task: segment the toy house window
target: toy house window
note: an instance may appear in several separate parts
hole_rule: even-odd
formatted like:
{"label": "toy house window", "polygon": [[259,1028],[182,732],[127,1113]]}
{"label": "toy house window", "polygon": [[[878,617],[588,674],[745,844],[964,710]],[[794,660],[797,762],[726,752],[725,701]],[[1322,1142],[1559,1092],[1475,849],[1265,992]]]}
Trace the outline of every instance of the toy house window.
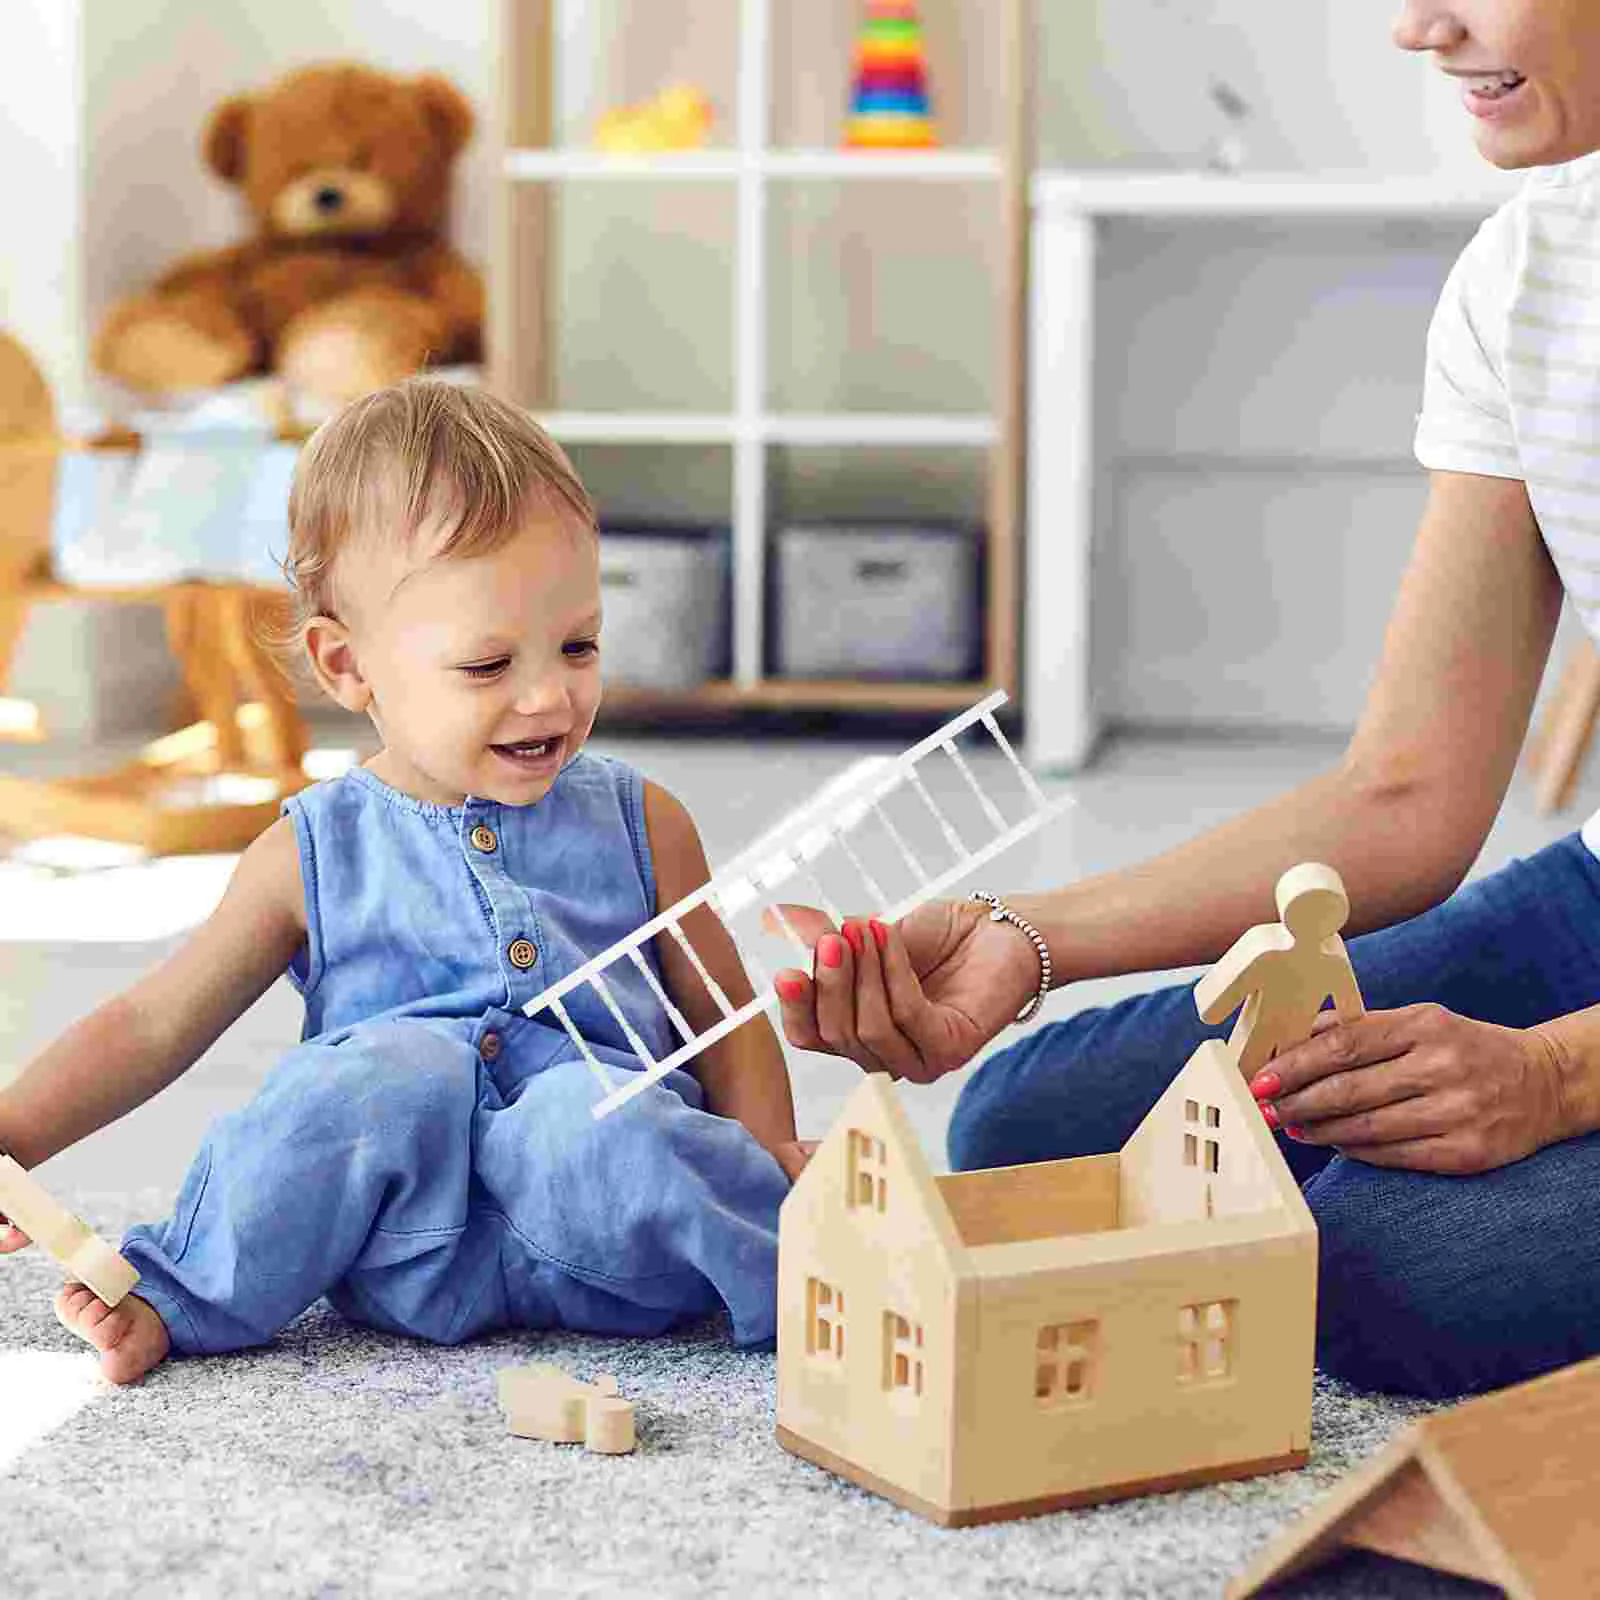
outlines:
{"label": "toy house window", "polygon": [[[1186,1128],[1184,1139],[1184,1165],[1188,1167],[1202,1166],[1207,1173],[1217,1173],[1219,1169],[1220,1142],[1215,1136],[1202,1139],[1200,1131],[1190,1131]],[[1191,1100],[1185,1100],[1185,1122],[1197,1130],[1215,1130],[1220,1128],[1220,1107]]]}
{"label": "toy house window", "polygon": [[1232,1373],[1237,1310],[1237,1300],[1182,1305],[1179,1311],[1179,1360],[1178,1379],[1180,1383],[1197,1383],[1228,1378]]}
{"label": "toy house window", "polygon": [[853,1209],[869,1209],[884,1213],[886,1205],[886,1153],[883,1141],[869,1134],[851,1129],[848,1138],[848,1204]]}
{"label": "toy house window", "polygon": [[1093,1377],[1098,1351],[1099,1324],[1090,1320],[1042,1327],[1039,1331],[1036,1356],[1035,1396],[1040,1405],[1049,1407],[1089,1401],[1093,1391]]}
{"label": "toy house window", "polygon": [[884,1351],[883,1386],[885,1390],[920,1397],[923,1391],[923,1327],[892,1311],[884,1313]]}
{"label": "toy house window", "polygon": [[812,1276],[807,1279],[806,1347],[808,1355],[842,1358],[844,1353],[844,1300],[842,1291]]}

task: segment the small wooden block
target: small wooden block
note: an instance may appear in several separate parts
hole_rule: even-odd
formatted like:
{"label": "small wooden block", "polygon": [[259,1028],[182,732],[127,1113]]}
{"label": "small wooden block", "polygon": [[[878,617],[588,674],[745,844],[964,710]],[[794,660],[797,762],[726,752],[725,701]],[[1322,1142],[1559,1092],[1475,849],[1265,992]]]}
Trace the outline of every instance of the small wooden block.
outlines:
{"label": "small wooden block", "polygon": [[618,1398],[616,1377],[604,1374],[590,1384],[579,1381],[554,1364],[538,1363],[500,1370],[497,1376],[498,1395],[510,1431],[514,1436],[536,1438],[558,1443],[583,1443],[593,1453],[626,1454],[635,1447],[634,1404]]}
{"label": "small wooden block", "polygon": [[592,1453],[613,1454],[629,1453],[635,1448],[636,1438],[633,1403],[612,1396],[598,1395],[589,1400],[586,1406],[586,1446]]}
{"label": "small wooden block", "polygon": [[115,1307],[137,1284],[140,1276],[130,1263],[99,1237],[84,1222],[56,1202],[36,1179],[9,1156],[0,1155],[0,1215],[4,1215],[50,1255],[76,1280],[83,1283],[108,1307]]}

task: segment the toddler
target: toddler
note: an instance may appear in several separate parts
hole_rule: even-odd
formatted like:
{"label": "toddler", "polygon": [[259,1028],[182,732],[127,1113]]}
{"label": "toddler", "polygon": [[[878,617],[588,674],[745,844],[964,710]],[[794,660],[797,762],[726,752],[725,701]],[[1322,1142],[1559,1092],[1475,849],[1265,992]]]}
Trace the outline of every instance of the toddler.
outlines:
{"label": "toddler", "polygon": [[[222,1352],[265,1342],[322,1295],[350,1319],[446,1344],[509,1325],[644,1336],[725,1305],[741,1345],[774,1338],[777,1210],[803,1161],[781,1047],[762,1016],[602,1121],[591,1115],[601,1090],[564,1029],[521,1005],[705,882],[709,872],[694,825],[680,802],[624,764],[583,751],[601,698],[598,538],[593,507],[562,452],[527,416],[481,391],[424,377],[366,396],[331,418],[304,447],[290,499],[288,561],[305,655],[320,685],[344,708],[370,716],[382,749],[342,777],[305,788],[245,854],[213,916],[160,968],[74,1026],[0,1095],[0,1145],[29,1167],[130,1110],[179,1076],[286,969],[306,1003],[303,1036],[252,1101],[211,1128],[168,1220],[130,1230],[121,1247],[142,1275],[135,1295],[109,1310],[83,1285],[67,1284],[55,1307],[63,1323],[96,1347],[112,1381],[132,1382],[170,1353]],[[737,1005],[752,993],[731,939],[704,907],[683,923],[707,969]],[[654,946],[662,986],[697,1031],[721,1016],[681,948],[663,939]],[[641,1070],[613,1016],[586,985],[566,1005],[597,1056],[617,1069]],[[607,983],[657,1059],[674,1047],[666,1016],[643,976],[631,969]],[[0,1252],[28,1243],[0,1220]]]}

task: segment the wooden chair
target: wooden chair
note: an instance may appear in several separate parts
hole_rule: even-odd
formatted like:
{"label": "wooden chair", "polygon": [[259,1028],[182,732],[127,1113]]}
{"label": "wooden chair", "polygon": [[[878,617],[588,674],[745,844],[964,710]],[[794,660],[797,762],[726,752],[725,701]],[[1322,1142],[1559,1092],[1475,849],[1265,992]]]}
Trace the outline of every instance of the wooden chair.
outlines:
{"label": "wooden chair", "polygon": [[[140,438],[129,432],[73,441],[59,431],[48,386],[30,356],[17,342],[0,332],[0,692],[32,607],[62,598],[162,605],[168,639],[198,720],[149,744],[136,760],[106,773],[48,780],[0,773],[0,834],[25,837],[76,834],[138,845],[155,854],[239,850],[276,818],[281,798],[304,786],[305,730],[290,686],[272,659],[262,632],[284,614],[284,596],[249,584],[197,582],[74,588],[57,580],[51,570],[51,531],[58,461],[72,450],[138,449]],[[0,738],[41,738],[40,721],[25,702],[0,700]]]}
{"label": "wooden chair", "polygon": [[1549,815],[1568,806],[1600,712],[1600,652],[1586,636],[1574,645],[1567,658],[1559,682],[1529,745],[1525,764],[1536,779],[1538,810]]}

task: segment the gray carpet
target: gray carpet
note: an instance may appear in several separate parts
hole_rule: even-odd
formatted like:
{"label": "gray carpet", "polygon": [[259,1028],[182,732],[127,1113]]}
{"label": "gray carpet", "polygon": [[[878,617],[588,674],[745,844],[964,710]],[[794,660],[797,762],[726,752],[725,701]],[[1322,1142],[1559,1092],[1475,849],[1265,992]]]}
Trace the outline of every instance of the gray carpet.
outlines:
{"label": "gray carpet", "polygon": [[[169,1362],[136,1388],[104,1391],[0,1473],[0,1594],[11,1600],[62,1594],[196,1596],[765,1596],[1215,1596],[1261,1544],[1425,1406],[1363,1396],[1318,1378],[1312,1465],[1304,1471],[969,1530],[942,1530],[786,1454],[773,1440],[774,1357],[734,1350],[716,1320],[660,1341],[614,1341],[564,1335],[507,1335],[459,1349],[438,1349],[353,1328],[324,1308],[311,1311],[269,1348],[229,1357]],[[632,1457],[608,1458],[507,1436],[493,1393],[496,1368],[531,1359],[556,1360],[580,1377],[613,1370],[637,1408],[639,1448]],[[60,1276],[40,1251],[0,1259],[0,1352],[82,1350],[56,1323],[49,1305]],[[1493,1591],[1376,1558],[1350,1558],[1285,1590],[1295,1595],[1464,1597]],[[160,1214],[168,1195],[61,1195],[110,1238],[132,1219]],[[9,1397],[0,1385],[0,1447]]]}

